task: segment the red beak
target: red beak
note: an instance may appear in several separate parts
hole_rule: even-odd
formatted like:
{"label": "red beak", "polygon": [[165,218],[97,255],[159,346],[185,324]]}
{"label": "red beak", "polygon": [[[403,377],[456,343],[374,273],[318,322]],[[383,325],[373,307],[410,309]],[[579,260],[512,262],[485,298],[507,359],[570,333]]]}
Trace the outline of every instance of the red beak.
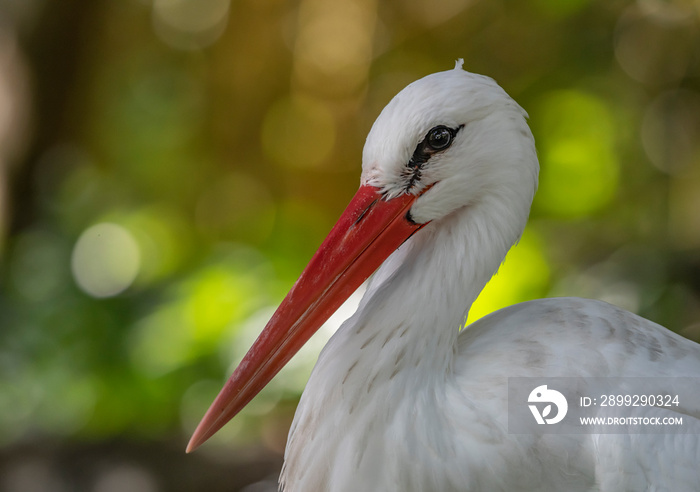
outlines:
{"label": "red beak", "polygon": [[362,185],[305,269],[210,407],[195,431],[187,447],[187,452],[193,451],[214,434],[256,396],[318,329],[367,278],[382,264],[387,257],[424,224],[413,224],[407,213],[417,197],[408,193],[389,200],[384,199],[378,189],[369,185]]}

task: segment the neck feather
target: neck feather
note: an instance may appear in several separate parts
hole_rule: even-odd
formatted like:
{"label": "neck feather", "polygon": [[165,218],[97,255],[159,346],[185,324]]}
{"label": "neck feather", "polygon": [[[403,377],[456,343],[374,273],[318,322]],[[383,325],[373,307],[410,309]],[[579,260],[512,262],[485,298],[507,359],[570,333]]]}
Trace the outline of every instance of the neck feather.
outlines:
{"label": "neck feather", "polygon": [[[457,211],[443,219],[430,224],[416,234],[389,258],[375,275],[355,315],[345,323],[329,343],[319,359],[319,366],[333,365],[323,370],[327,380],[346,384],[351,380],[369,393],[377,383],[390,381],[402,373],[421,378],[446,378],[455,354],[457,337],[472,304],[501,263],[510,247],[520,238],[527,216],[527,208],[516,215],[502,198],[491,202],[485,200]],[[328,378],[329,373],[336,373],[336,378]]]}

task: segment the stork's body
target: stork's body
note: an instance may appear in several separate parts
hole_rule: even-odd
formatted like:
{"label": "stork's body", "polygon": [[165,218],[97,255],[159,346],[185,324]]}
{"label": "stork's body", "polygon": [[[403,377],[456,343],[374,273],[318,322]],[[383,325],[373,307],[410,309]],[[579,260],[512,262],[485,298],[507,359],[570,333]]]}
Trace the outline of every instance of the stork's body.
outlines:
{"label": "stork's body", "polygon": [[[682,409],[649,409],[654,412],[682,412],[691,433],[660,435],[517,435],[507,433],[508,377],[596,376],[700,376],[700,347],[643,318],[598,301],[571,298],[534,301],[503,309],[459,331],[470,306],[522,233],[537,183],[538,165],[533,140],[522,110],[492,80],[457,69],[432,75],[408,86],[384,109],[370,133],[364,150],[362,185],[355,199],[208,413],[191,442],[196,447],[242,407],[266,383],[329,312],[393,251],[375,274],[356,313],[336,333],[321,354],[301,399],[289,437],[280,484],[286,492],[415,491],[427,492],[486,491],[700,490],[700,398],[684,402]],[[371,241],[357,245],[354,241],[376,224]],[[326,265],[343,263],[336,273],[326,273]]]}
{"label": "stork's body", "polygon": [[[672,409],[653,409],[644,415],[681,416],[694,434],[509,435],[507,377],[595,377],[619,375],[645,377],[697,376],[700,362],[687,341],[655,324],[603,302],[573,298],[535,300],[506,308],[471,325],[456,338],[454,345],[443,347],[444,368],[430,368],[420,361],[419,348],[403,346],[400,339],[390,348],[382,347],[385,338],[395,339],[388,330],[365,331],[367,340],[376,335],[364,349],[346,339],[343,331],[326,347],[305,390],[290,433],[281,482],[285,492],[308,491],[349,492],[358,490],[422,492],[515,491],[593,491],[700,490],[698,467],[700,444],[697,406],[693,417]],[[359,363],[350,370],[344,348],[353,347]],[[413,356],[396,363],[404,349]],[[651,393],[664,388],[648,388]],[[356,329],[351,322],[346,329]]]}

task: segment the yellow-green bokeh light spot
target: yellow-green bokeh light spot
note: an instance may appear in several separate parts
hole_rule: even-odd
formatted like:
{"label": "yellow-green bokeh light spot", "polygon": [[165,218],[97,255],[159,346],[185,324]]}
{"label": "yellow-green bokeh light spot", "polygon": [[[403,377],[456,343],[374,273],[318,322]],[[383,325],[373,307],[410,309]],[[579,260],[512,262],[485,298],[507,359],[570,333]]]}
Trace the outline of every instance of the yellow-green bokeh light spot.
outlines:
{"label": "yellow-green bokeh light spot", "polygon": [[136,323],[131,339],[130,348],[130,354],[133,365],[141,372],[152,377],[156,377],[176,369],[189,362],[198,354],[192,339],[188,321],[182,303],[175,302],[161,307],[153,313]]}
{"label": "yellow-green bokeh light spot", "polygon": [[192,286],[188,304],[188,313],[192,321],[193,339],[207,345],[215,345],[232,319],[240,317],[242,307],[247,303],[247,299],[258,289],[243,275],[236,275],[232,272],[219,267],[213,267],[202,272],[199,277]]}
{"label": "yellow-green bokeh light spot", "polygon": [[550,146],[541,156],[549,168],[541,173],[539,199],[548,211],[559,216],[572,217],[581,217],[601,209],[613,199],[618,186],[618,165],[615,157],[609,149],[602,145],[592,144],[579,140],[562,140]]}
{"label": "yellow-green bokeh light spot", "polygon": [[550,273],[547,261],[544,255],[541,240],[533,231],[527,228],[519,243],[511,249],[497,273],[488,283],[472,306],[467,320],[468,324],[499,309],[521,302],[541,297],[547,289]]}
{"label": "yellow-green bokeh light spot", "polygon": [[608,205],[615,195],[619,178],[619,164],[614,147],[615,137],[613,116],[603,102],[595,96],[575,91],[561,91],[550,94],[537,108],[537,132],[541,137],[539,142],[541,167],[540,186],[536,199],[536,206],[550,214],[568,218],[584,217]]}

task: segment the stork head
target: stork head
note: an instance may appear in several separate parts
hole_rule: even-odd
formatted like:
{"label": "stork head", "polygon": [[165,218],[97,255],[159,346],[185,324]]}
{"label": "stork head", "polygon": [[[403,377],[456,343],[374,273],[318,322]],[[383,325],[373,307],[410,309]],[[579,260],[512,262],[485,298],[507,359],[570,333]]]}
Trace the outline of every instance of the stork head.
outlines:
{"label": "stork head", "polygon": [[538,167],[532,135],[525,121],[526,114],[492,79],[462,71],[460,60],[454,70],[432,74],[409,85],[386,106],[371,129],[363,152],[363,171],[359,190],[264,329],[213,403],[192,437],[187,450],[195,449],[241,410],[274,376],[334,311],[409,237],[428,223],[439,220],[462,208],[492,203],[507,210],[514,223],[524,225],[536,185]]}
{"label": "stork head", "polygon": [[463,70],[461,58],[454,69],[429,75],[409,85],[393,98],[376,120],[367,138],[363,154],[362,183],[377,187],[388,197],[410,194],[418,197],[410,210],[411,219],[419,225],[440,218],[457,209],[492,197],[502,200],[516,197],[524,202],[526,216],[536,188],[539,168],[532,134],[526,122],[527,113],[492,79]]}

